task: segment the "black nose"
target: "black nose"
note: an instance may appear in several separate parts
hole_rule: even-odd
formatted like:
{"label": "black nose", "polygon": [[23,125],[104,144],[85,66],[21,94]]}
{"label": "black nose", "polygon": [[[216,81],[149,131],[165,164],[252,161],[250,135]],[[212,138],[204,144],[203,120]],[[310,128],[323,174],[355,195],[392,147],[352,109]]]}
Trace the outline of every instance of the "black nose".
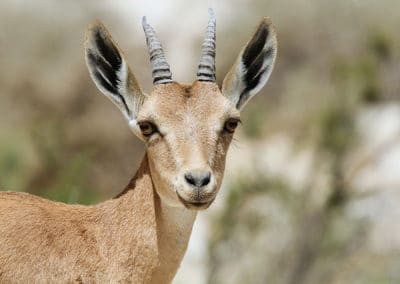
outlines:
{"label": "black nose", "polygon": [[197,187],[201,187],[205,186],[210,183],[211,173],[208,171],[204,171],[194,170],[185,174],[185,180],[191,185]]}

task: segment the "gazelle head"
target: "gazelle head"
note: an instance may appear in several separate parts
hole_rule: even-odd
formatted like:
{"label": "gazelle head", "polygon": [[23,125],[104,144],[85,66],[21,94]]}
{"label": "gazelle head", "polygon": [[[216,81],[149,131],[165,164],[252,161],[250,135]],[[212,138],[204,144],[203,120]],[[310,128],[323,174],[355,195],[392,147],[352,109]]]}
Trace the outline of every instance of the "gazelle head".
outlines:
{"label": "gazelle head", "polygon": [[93,23],[88,29],[85,44],[86,61],[90,74],[96,85],[121,111],[127,120],[132,131],[145,143],[151,174],[156,190],[162,201],[171,206],[184,206],[190,209],[205,209],[213,202],[220,187],[225,166],[225,158],[236,127],[240,121],[240,112],[244,106],[266,83],[271,73],[277,53],[277,43],[274,28],[268,18],[262,19],[255,33],[240,53],[236,61],[226,76],[220,89],[216,83],[215,72],[215,16],[210,9],[210,18],[201,53],[201,57],[197,74],[197,80],[190,84],[180,84],[172,80],[172,75],[160,43],[152,27],[143,19],[143,26],[150,55],[154,87],[150,94],[144,93],[140,87],[116,43],[114,42],[106,28],[99,22]]}

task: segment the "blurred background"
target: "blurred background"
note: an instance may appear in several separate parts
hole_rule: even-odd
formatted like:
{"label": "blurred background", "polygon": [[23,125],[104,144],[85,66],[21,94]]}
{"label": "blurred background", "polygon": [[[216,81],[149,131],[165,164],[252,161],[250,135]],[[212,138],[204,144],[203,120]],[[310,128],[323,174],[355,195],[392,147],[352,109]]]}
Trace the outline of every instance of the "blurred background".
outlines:
{"label": "blurred background", "polygon": [[192,82],[195,78],[202,40],[207,24],[207,7],[213,7],[217,15],[217,76],[219,84],[263,16],[270,16],[277,29],[279,44],[277,63],[268,84],[247,106],[242,115],[243,122],[228,155],[226,175],[221,193],[211,208],[198,216],[187,254],[173,283],[400,283],[400,269],[400,2],[393,0],[318,0],[296,1],[283,0],[183,1],[107,1],[1,0],[0,5],[0,186],[2,190],[25,191],[63,202],[92,204],[114,196],[125,187],[136,170],[144,152],[143,146],[130,132],[121,114],[95,87],[89,77],[84,61],[82,44],[86,27],[95,17],[103,21],[124,52],[138,80],[148,93],[152,88],[150,66],[140,19],[145,14],[161,38],[176,81]]}

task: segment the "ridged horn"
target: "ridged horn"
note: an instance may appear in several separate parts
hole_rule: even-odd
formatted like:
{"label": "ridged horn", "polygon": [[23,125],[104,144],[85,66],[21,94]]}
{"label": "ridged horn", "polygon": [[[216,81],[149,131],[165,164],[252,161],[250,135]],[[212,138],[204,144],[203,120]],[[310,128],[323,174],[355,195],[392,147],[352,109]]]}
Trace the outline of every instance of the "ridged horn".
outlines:
{"label": "ridged horn", "polygon": [[215,53],[216,41],[216,20],[214,11],[211,8],[208,10],[209,14],[209,20],[207,29],[204,40],[202,45],[201,56],[198,68],[197,77],[197,81],[201,81],[216,82],[215,69]]}
{"label": "ridged horn", "polygon": [[142,22],[143,29],[146,37],[146,42],[148,47],[152,69],[153,84],[157,85],[158,84],[163,84],[172,82],[172,74],[170,70],[170,67],[166,60],[161,44],[154,30],[147,22],[145,17],[143,17]]}

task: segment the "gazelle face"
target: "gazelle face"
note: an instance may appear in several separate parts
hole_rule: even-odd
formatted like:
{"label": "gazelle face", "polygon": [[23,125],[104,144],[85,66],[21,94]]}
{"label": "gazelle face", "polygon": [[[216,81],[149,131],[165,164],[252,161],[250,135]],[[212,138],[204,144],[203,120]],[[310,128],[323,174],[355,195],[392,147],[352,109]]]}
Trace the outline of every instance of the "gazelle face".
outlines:
{"label": "gazelle face", "polygon": [[220,187],[224,171],[226,154],[234,132],[240,120],[239,114],[243,107],[266,83],[272,70],[277,52],[276,36],[270,20],[266,18],[261,21],[256,32],[241,52],[225,78],[221,90],[215,82],[215,18],[211,10],[209,23],[204,43],[196,81],[191,85],[185,85],[174,82],[160,43],[153,29],[142,19],[153,70],[154,89],[149,96],[143,92],[119,49],[104,26],[97,21],[89,27],[85,43],[86,59],[90,74],[96,85],[121,111],[127,120],[131,129],[146,145],[151,174],[157,192],[162,201],[169,206],[175,206],[198,210],[208,208],[213,201]]}
{"label": "gazelle face", "polygon": [[137,119],[137,123],[142,133],[142,138],[146,144],[148,157],[152,175],[156,185],[158,193],[163,200],[172,206],[184,206],[192,209],[203,209],[208,207],[215,198],[222,181],[226,154],[235,129],[240,120],[239,111],[224,97],[215,83],[195,81],[193,85],[182,85],[175,83],[158,85],[141,107]]}

